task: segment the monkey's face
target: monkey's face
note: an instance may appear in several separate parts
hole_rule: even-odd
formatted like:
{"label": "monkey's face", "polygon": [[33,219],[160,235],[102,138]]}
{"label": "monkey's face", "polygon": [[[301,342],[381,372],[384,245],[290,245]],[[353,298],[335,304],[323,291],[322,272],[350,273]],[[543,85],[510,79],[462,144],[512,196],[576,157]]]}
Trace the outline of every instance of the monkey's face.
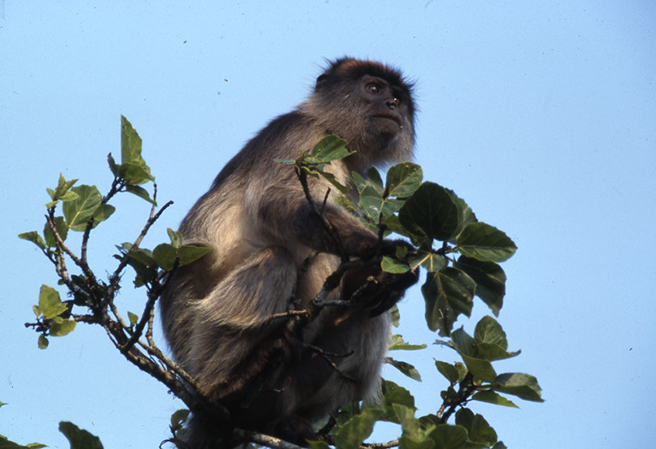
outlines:
{"label": "monkey's face", "polygon": [[410,125],[408,118],[408,100],[404,92],[381,78],[369,75],[365,75],[359,80],[361,100],[364,107],[365,126],[366,134],[381,141],[382,146],[385,146],[405,128]]}

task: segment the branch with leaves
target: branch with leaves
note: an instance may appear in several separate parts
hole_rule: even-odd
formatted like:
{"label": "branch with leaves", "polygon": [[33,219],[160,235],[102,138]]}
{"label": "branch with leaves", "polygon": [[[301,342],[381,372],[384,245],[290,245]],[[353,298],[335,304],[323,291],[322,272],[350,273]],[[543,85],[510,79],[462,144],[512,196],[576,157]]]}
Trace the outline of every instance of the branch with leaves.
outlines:
{"label": "branch with leaves", "polygon": [[[422,167],[411,163],[398,164],[387,171],[385,182],[375,168],[365,175],[353,174],[352,186],[341,185],[325,168],[332,162],[349,156],[345,141],[329,135],[310,152],[294,160],[277,161],[294,166],[308,200],[341,253],[341,263],[306,310],[293,310],[294,298],[290,298],[290,311],[270,318],[287,321],[289,331],[297,331],[326,307],[349,307],[349,301],[326,301],[329,292],[338,287],[345,272],[368,261],[350,260],[340,243],[337,233],[322,213],[322,205],[310,196],[307,177],[323,178],[341,194],[340,203],[355,212],[363,224],[382,239],[394,234],[410,241],[415,249],[401,248],[395,256],[374,256],[383,271],[400,274],[413,270],[426,270],[426,279],[421,288],[425,303],[426,326],[444,338],[435,343],[453,349],[458,362],[435,361],[436,370],[448,381],[434,412],[418,417],[413,395],[404,387],[385,380],[382,402],[377,408],[360,404],[343,406],[319,434],[322,440],[308,443],[316,449],[334,446],[340,449],[407,447],[454,449],[468,447],[500,449],[505,447],[484,418],[467,408],[471,400],[516,407],[507,395],[531,401],[541,401],[541,390],[534,376],[520,373],[497,374],[491,363],[520,355],[509,350],[506,335],[498,321],[488,315],[477,323],[473,337],[453,325],[461,315],[470,317],[476,296],[498,317],[504,301],[506,276],[500,265],[517,251],[511,239],[503,232],[477,219],[470,207],[450,190],[423,179]],[[135,365],[163,383],[192,410],[209,409],[218,416],[228,419],[228,410],[201,397],[193,379],[155,345],[152,335],[155,306],[171,272],[204,256],[212,249],[184,244],[180,233],[169,230],[170,243],[163,243],[150,250],[140,246],[146,234],[171,203],[158,208],[155,184],[152,197],[142,185],[155,180],[141,155],[141,140],[131,124],[122,116],[120,164],[110,155],[107,162],[114,177],[108,192],[103,196],[95,186],[81,185],[60,175],[57,187],[48,190],[44,232],[26,232],[18,237],[35,243],[54,266],[61,283],[68,291],[69,299],[62,300],[57,289],[42,285],[37,306],[33,307],[37,321],[25,325],[37,330],[39,347],[47,349],[49,338],[63,336],[73,331],[78,322],[100,325],[120,352]],[[131,242],[118,245],[117,265],[105,281],[99,278],[89,262],[87,252],[92,231],[116,211],[110,202],[118,195],[128,192],[150,202],[151,208],[140,234]],[[145,287],[146,297],[141,314],[128,312],[125,319],[115,299],[127,266],[135,270],[135,287]],[[378,420],[400,425],[400,436],[397,440],[376,444],[365,444]],[[280,448],[295,447],[284,441],[257,433],[234,429],[231,441],[255,443]],[[419,371],[408,363],[388,356],[385,361],[413,380],[422,380]],[[177,437],[190,412],[181,409],[171,419],[172,442],[183,448]],[[427,344],[407,344],[400,335],[393,336],[389,351],[428,350]],[[78,252],[72,249],[69,231],[82,233]],[[401,313],[393,307],[394,324],[398,326]],[[79,435],[82,430],[67,425],[68,431]]]}

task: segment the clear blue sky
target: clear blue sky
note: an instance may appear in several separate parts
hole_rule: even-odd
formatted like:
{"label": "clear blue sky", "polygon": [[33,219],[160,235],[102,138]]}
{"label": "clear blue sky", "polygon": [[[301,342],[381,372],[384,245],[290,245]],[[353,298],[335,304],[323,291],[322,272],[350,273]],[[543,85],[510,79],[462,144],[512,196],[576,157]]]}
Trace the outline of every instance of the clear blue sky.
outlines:
{"label": "clear blue sky", "polygon": [[[595,447],[651,447],[655,438],[656,270],[654,262],[656,207],[656,3],[646,1],[506,2],[421,1],[149,2],[47,2],[6,0],[0,24],[0,199],[3,212],[0,231],[4,242],[0,299],[0,401],[10,404],[0,410],[0,432],[22,443],[41,442],[58,449],[69,445],[57,429],[59,420],[69,420],[99,436],[107,448],[156,448],[167,435],[168,418],[180,405],[162,386],[121,359],[100,329],[82,325],[66,339],[52,339],[47,351],[37,350],[37,336],[22,325],[31,319],[40,284],[56,285],[53,269],[32,245],[15,238],[21,232],[42,228],[46,188],[55,186],[59,173],[106,189],[110,181],[105,155],[119,152],[119,116],[124,113],[144,139],[144,155],[157,178],[160,199],[176,201],[146,241],[148,247],[166,239],[165,227],[174,227],[228,159],[271,118],[288,111],[305,98],[326,59],[347,55],[379,59],[402,68],[417,84],[419,111],[416,161],[424,167],[425,177],[453,189],[470,204],[480,219],[507,231],[520,250],[506,265],[508,292],[500,318],[513,350],[522,349],[521,357],[498,364],[497,371],[525,371],[537,376],[544,390],[545,404],[520,403],[521,411],[472,403],[473,410],[483,413],[509,448]],[[115,200],[119,212],[93,234],[91,260],[98,273],[113,270],[113,244],[133,240],[148,214],[147,204],[133,196]],[[421,414],[432,412],[444,382],[433,367],[433,358],[454,361],[453,354],[436,346],[419,355],[407,355],[425,377],[421,384],[386,373],[416,393]],[[415,287],[400,306],[406,324],[401,331],[411,342],[432,341],[436,336],[424,330],[423,299]],[[131,274],[120,297],[121,307],[138,313],[142,308],[143,292],[131,289]],[[488,310],[479,302],[474,320],[461,322],[469,332]],[[378,439],[393,435],[385,428]]]}

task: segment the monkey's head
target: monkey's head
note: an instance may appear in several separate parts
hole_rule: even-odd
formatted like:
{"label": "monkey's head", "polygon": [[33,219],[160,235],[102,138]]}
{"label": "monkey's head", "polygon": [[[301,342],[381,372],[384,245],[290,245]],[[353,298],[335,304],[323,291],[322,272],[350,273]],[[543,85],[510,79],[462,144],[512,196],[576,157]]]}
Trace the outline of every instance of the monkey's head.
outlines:
{"label": "monkey's head", "polygon": [[302,111],[310,116],[326,129],[327,133],[333,133],[349,141],[348,149],[358,152],[347,159],[350,169],[362,172],[375,165],[408,160],[412,156],[415,137],[414,132],[414,116],[415,108],[412,96],[412,84],[405,81],[399,71],[377,62],[344,58],[332,62],[325,72],[318,77],[313,94],[301,107]]}

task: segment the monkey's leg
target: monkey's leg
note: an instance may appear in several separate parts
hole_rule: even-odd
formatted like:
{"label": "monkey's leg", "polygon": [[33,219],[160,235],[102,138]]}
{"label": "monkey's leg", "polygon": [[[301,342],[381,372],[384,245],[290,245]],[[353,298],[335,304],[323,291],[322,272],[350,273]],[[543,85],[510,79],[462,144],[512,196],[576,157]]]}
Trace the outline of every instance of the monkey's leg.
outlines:
{"label": "monkey's leg", "polygon": [[279,247],[269,247],[252,254],[219,283],[196,307],[190,345],[191,349],[190,358],[193,375],[204,393],[213,399],[219,399],[227,394],[237,391],[263,369],[268,357],[267,349],[276,343],[276,334],[284,326],[284,320],[270,320],[271,315],[285,312],[296,282],[297,268],[289,252]]}

